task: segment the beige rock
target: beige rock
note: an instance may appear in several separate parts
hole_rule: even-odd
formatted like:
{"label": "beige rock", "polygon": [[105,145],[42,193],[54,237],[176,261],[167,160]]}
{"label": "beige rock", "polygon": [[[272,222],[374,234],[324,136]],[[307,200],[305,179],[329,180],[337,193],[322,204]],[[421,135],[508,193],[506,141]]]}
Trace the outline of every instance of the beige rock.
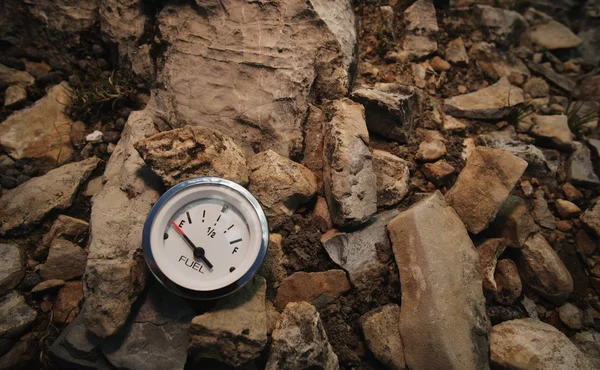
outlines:
{"label": "beige rock", "polygon": [[262,277],[256,277],[239,291],[227,297],[220,300],[212,310],[194,318],[190,325],[190,353],[202,358],[211,358],[233,366],[239,366],[259,356],[267,342],[266,282]]}
{"label": "beige rock", "polygon": [[573,33],[569,28],[554,20],[549,16],[539,11],[532,8],[529,8],[524,15],[531,25],[529,33],[531,40],[535,43],[549,50],[569,48],[574,48],[582,44],[582,39]]}
{"label": "beige rock", "polygon": [[[489,32],[489,39],[500,45],[507,47],[511,45],[520,39],[521,35],[527,31],[527,23],[521,14],[513,10],[502,9],[501,7],[495,7],[496,3],[489,2],[484,5],[475,5],[473,14],[475,18],[475,23],[480,25]],[[481,1],[476,1],[476,3],[484,3]]]}
{"label": "beige rock", "polygon": [[564,183],[561,188],[567,199],[572,202],[577,201],[583,198],[583,194],[576,187],[569,183]]}
{"label": "beige rock", "polygon": [[25,61],[25,68],[26,72],[33,76],[34,78],[38,78],[44,76],[49,72],[52,70],[51,66],[44,62],[39,62]]}
{"label": "beige rock", "polygon": [[24,297],[14,291],[13,291],[0,298],[0,339],[16,339],[26,331],[34,322],[37,316],[37,312],[26,304]]}
{"label": "beige rock", "polygon": [[558,311],[559,315],[561,321],[570,328],[575,330],[579,330],[583,328],[583,311],[576,306],[568,302],[559,307]]}
{"label": "beige rock", "polygon": [[196,126],[186,126],[179,129],[158,133],[135,142],[133,145],[150,168],[163,179],[164,184],[171,187],[183,181],[193,178],[205,176],[215,176],[225,178],[246,186],[248,182],[248,171],[246,167],[246,159],[243,151],[231,138],[218,131],[204,127]]}
{"label": "beige rock", "polygon": [[377,177],[377,205],[381,207],[389,207],[397,204],[405,197],[409,190],[409,185],[410,175],[408,162],[390,153],[379,150],[374,150],[372,155],[373,163],[373,169]]}
{"label": "beige rock", "polygon": [[465,138],[462,143],[463,149],[461,153],[461,158],[466,161],[468,159],[475,149],[476,145],[475,140],[474,138]]}
{"label": "beige rock", "polygon": [[405,349],[406,362],[409,368],[480,369],[488,369],[488,346],[487,338],[490,326],[485,313],[485,303],[481,286],[482,282],[477,253],[464,226],[452,208],[447,206],[441,193],[436,192],[399,215],[388,224],[394,254],[399,270],[402,289],[402,309],[400,315],[400,330]]}
{"label": "beige rock", "polygon": [[0,296],[4,295],[19,284],[23,278],[25,273],[24,262],[24,254],[19,245],[11,242],[6,243],[0,243]]}
{"label": "beige rock", "polygon": [[507,240],[502,238],[495,238],[493,239],[489,239],[477,247],[477,251],[479,255],[479,259],[482,271],[483,279],[483,286],[485,290],[495,292],[498,288],[494,276],[497,262],[499,257],[504,251],[507,245]]}
{"label": "beige rock", "polygon": [[428,34],[432,32],[436,32],[439,30],[436,17],[436,11],[432,1],[430,0],[418,0],[405,10],[403,16],[406,31],[413,32],[417,34]]}
{"label": "beige rock", "polygon": [[474,92],[446,99],[444,105],[444,112],[452,115],[456,117],[463,117],[477,119],[498,119],[502,118],[508,114],[513,106],[523,103],[524,99],[520,88],[512,86],[507,78],[503,77],[497,83]]}
{"label": "beige rock", "polygon": [[4,106],[7,107],[17,104],[27,99],[27,92],[24,87],[17,85],[12,85],[7,88],[5,92],[5,97]]}
{"label": "beige rock", "polygon": [[426,36],[423,36],[407,34],[404,37],[402,41],[402,47],[403,51],[417,58],[425,57],[428,56],[437,50],[437,42],[433,40]]}
{"label": "beige rock", "polygon": [[328,207],[326,199],[317,195],[317,199],[315,205],[311,213],[311,217],[318,223],[318,227],[324,232],[334,227],[331,221],[331,216]]}
{"label": "beige rock", "polygon": [[529,287],[545,298],[556,304],[560,304],[566,300],[573,290],[573,281],[571,275],[560,258],[548,243],[542,235],[538,233],[530,237],[523,246],[521,256],[518,262],[520,276]]}
{"label": "beige rock", "polygon": [[535,319],[527,318],[507,321],[493,327],[490,336],[490,361],[492,365],[502,369],[534,369],[538,370],[547,369],[575,369],[590,370],[594,368],[581,351],[562,333],[552,326]]}
{"label": "beige rock", "polygon": [[323,176],[326,196],[333,223],[338,226],[349,226],[363,224],[376,212],[377,202],[377,191],[374,185],[378,182],[372,165],[372,156],[368,146],[369,137],[364,119],[364,111],[361,105],[346,99],[333,102],[333,118],[325,125],[324,154],[324,172]]}
{"label": "beige rock", "polygon": [[600,200],[598,200],[589,208],[588,208],[580,218],[582,222],[596,237],[600,237]]}
{"label": "beige rock", "polygon": [[83,283],[80,281],[74,281],[70,282],[67,282],[63,288],[59,291],[54,304],[54,318],[58,323],[62,323],[64,324],[69,323],[76,318],[80,311],[79,305],[83,299]]}
{"label": "beige rock", "polygon": [[503,150],[483,147],[477,147],[468,159],[467,164],[459,175],[455,184],[446,195],[447,200],[461,218],[470,232],[477,234],[486,228],[489,222],[493,220],[505,200],[527,166],[527,162]]}
{"label": "beige rock", "polygon": [[443,130],[446,131],[463,131],[467,128],[467,124],[464,122],[449,115],[444,115],[443,122]]}
{"label": "beige rock", "polygon": [[94,196],[90,221],[89,255],[84,280],[84,290],[86,302],[85,320],[87,328],[97,336],[104,337],[110,336],[125,324],[133,303],[144,289],[146,273],[146,266],[141,250],[143,225],[152,205],[158,198],[159,194],[152,186],[156,185],[152,178],[146,176],[148,172],[143,161],[134,148],[133,143],[156,132],[152,118],[143,112],[132,112],[129,117],[117,146],[106,166],[104,174],[105,184],[101,192]]}
{"label": "beige rock", "polygon": [[12,68],[10,68],[4,65],[0,64],[0,82],[6,85],[17,85],[23,87],[31,85],[35,82],[35,79],[28,73],[24,71],[20,71]]}
{"label": "beige rock", "polygon": [[465,46],[461,37],[457,37],[459,38],[453,40],[448,43],[446,50],[446,57],[451,63],[458,64],[462,63],[467,64],[469,63],[469,58]]}
{"label": "beige rock", "polygon": [[40,276],[45,280],[59,279],[64,280],[69,280],[74,278],[81,277],[84,273],[86,265],[87,255],[82,248],[64,239],[56,238],[51,244],[47,260],[42,266],[40,270]]}
{"label": "beige rock", "polygon": [[450,181],[453,176],[455,172],[455,168],[443,159],[434,163],[427,163],[423,165],[422,169],[423,173],[427,179],[438,186],[442,186],[446,184]]}
{"label": "beige rock", "polygon": [[524,92],[529,93],[532,98],[543,98],[549,96],[549,87],[545,80],[541,78],[537,77],[531,77],[523,86]]}
{"label": "beige rock", "polygon": [[510,305],[514,303],[521,294],[522,290],[522,284],[516,264],[511,259],[502,259],[497,262],[496,269],[494,276],[494,280],[496,285],[496,289],[493,293],[494,300],[503,305]]}
{"label": "beige rock", "polygon": [[84,192],[85,197],[86,196],[91,197],[98,193],[102,190],[103,182],[103,177],[101,176],[97,176],[89,181]]}
{"label": "beige rock", "polygon": [[332,301],[351,288],[345,272],[342,270],[330,270],[322,272],[315,272],[311,273],[303,272],[296,272],[283,281],[278,289],[274,304],[277,308],[282,309],[290,302],[306,301],[318,305],[323,305]]}
{"label": "beige rock", "polygon": [[30,291],[32,294],[45,292],[53,290],[57,290],[65,285],[65,281],[60,279],[52,279],[48,280],[45,280],[38,284],[34,287]]}
{"label": "beige rock", "polygon": [[84,182],[100,161],[94,157],[79,162],[71,163],[50,171],[44,175],[30,180],[14,189],[6,191],[0,199],[0,234],[21,227],[28,227],[41,220],[51,211],[65,209],[71,206],[80,184]]}
{"label": "beige rock", "polygon": [[537,227],[527,208],[523,199],[515,196],[509,196],[503,204],[490,227],[496,234],[511,240],[510,247],[520,248],[533,232],[537,230]]}
{"label": "beige rock", "polygon": [[50,168],[65,163],[71,159],[73,152],[69,136],[72,120],[65,114],[65,110],[70,100],[69,89],[68,85],[64,82],[50,89],[45,97],[39,100],[32,106],[16,112],[7,118],[0,126],[0,147],[14,159],[38,159],[44,162],[44,166]]}
{"label": "beige rock", "polygon": [[34,254],[35,258],[39,259],[45,256],[51,243],[56,238],[60,238],[72,241],[76,244],[83,242],[88,236],[89,223],[85,221],[64,215],[59,215],[48,232],[43,237]]}
{"label": "beige rock", "polygon": [[291,216],[301,204],[308,202],[315,194],[318,189],[316,177],[309,169],[293,161],[278,154],[272,150],[268,150],[255,155],[248,160],[249,177],[250,181],[249,190],[259,201],[263,206],[266,214],[270,221],[280,217]]}
{"label": "beige rock", "polygon": [[569,128],[568,121],[568,117],[564,115],[544,116],[536,115],[533,117],[534,125],[531,131],[538,139],[540,145],[547,145],[562,150],[571,151],[573,147],[573,135]]}
{"label": "beige rock", "polygon": [[270,234],[269,239],[269,244],[265,258],[258,274],[266,279],[269,285],[270,286],[276,289],[284,281],[287,276],[287,272],[284,266],[288,263],[287,258],[283,252],[282,247],[282,236],[279,234]]}
{"label": "beige rock", "polygon": [[379,361],[389,369],[396,370],[401,370],[406,369],[406,363],[404,357],[404,348],[400,334],[400,307],[395,304],[389,304],[380,308],[371,311],[360,317],[360,322],[363,333],[369,349]]}
{"label": "beige rock", "polygon": [[420,144],[416,155],[416,159],[421,161],[428,162],[432,162],[437,160],[446,155],[447,151],[446,147],[439,133],[435,132],[428,132],[425,136],[424,140]]}
{"label": "beige rock", "polygon": [[265,370],[292,369],[310,369],[335,370],[339,369],[338,357],[334,352],[328,340],[326,332],[321,321],[320,316],[315,307],[305,302],[289,303],[280,316],[272,335],[272,343]]}
{"label": "beige rock", "polygon": [[565,200],[561,199],[557,199],[555,202],[556,207],[559,214],[563,219],[569,219],[577,216],[581,213],[581,209],[575,204]]}
{"label": "beige rock", "polygon": [[497,49],[494,44],[483,42],[479,42],[471,47],[469,51],[469,58],[477,60],[477,64],[484,74],[495,80],[506,77],[510,80],[516,76],[523,80],[527,79],[531,75],[525,64],[517,57],[510,53],[502,52]]}
{"label": "beige rock", "polygon": [[436,71],[439,72],[446,71],[450,69],[451,67],[450,63],[449,63],[443,59],[438,56],[435,56],[430,62],[431,67]]}

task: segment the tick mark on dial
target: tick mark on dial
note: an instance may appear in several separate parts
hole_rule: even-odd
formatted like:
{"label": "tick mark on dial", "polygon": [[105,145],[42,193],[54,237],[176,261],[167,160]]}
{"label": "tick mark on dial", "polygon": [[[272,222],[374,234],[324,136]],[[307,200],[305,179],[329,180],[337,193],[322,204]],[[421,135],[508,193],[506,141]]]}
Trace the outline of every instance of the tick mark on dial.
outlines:
{"label": "tick mark on dial", "polygon": [[236,239],[236,240],[230,242],[230,244],[234,244],[242,241],[241,237],[240,239]]}
{"label": "tick mark on dial", "polygon": [[219,221],[221,217],[221,216],[220,214],[214,224],[215,227]]}
{"label": "tick mark on dial", "polygon": [[227,231],[234,227],[233,223],[228,229],[223,232],[226,233],[227,233]]}
{"label": "tick mark on dial", "polygon": [[168,233],[164,233],[163,238],[164,240],[168,239],[169,236]]}
{"label": "tick mark on dial", "polygon": [[204,223],[204,222],[206,210],[203,210],[203,214],[202,218],[203,216],[202,223]]}
{"label": "tick mark on dial", "polygon": [[189,212],[186,212],[187,217],[189,224],[192,224],[192,222]]}
{"label": "tick mark on dial", "polygon": [[230,267],[229,272],[230,270],[230,273],[234,271],[235,271],[235,267]]}

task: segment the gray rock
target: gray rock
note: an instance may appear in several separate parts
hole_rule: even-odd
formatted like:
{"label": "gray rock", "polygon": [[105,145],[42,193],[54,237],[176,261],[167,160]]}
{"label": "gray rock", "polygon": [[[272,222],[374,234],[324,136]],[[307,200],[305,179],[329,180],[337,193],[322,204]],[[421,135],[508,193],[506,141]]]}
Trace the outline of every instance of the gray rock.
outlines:
{"label": "gray rock", "polygon": [[559,74],[552,69],[544,65],[529,62],[527,65],[529,69],[535,73],[544,77],[557,86],[566,91],[570,93],[574,92],[575,88],[575,83],[568,78]]}
{"label": "gray rock", "polygon": [[360,321],[361,327],[370,351],[374,354],[377,359],[389,369],[396,370],[401,370],[406,369],[406,365],[402,340],[400,333],[400,307],[395,304],[389,304],[380,308],[371,311],[360,317]]}
{"label": "gray rock", "polygon": [[6,88],[5,95],[4,106],[7,107],[20,103],[27,99],[27,92],[24,87],[17,85],[13,85]]}
{"label": "gray rock", "polygon": [[553,230],[556,229],[556,220],[550,211],[547,203],[545,199],[543,190],[539,189],[535,192],[535,198],[533,202],[533,210],[532,214],[537,224],[547,229]]}
{"label": "gray rock", "polygon": [[541,78],[537,77],[533,77],[528,79],[526,83],[523,85],[523,89],[525,92],[530,94],[532,98],[543,98],[549,96],[549,87],[545,80]]}
{"label": "gray rock", "polygon": [[583,311],[576,306],[568,302],[559,307],[558,311],[559,315],[561,321],[570,328],[575,330],[579,330],[583,328]]}
{"label": "gray rock", "polygon": [[446,195],[447,200],[457,213],[471,233],[477,234],[485,229],[489,222],[493,220],[512,189],[527,167],[527,162],[503,150],[483,147],[477,147],[469,157],[466,165],[459,175],[454,185]]}
{"label": "gray rock", "polygon": [[248,182],[248,170],[246,166],[246,158],[242,149],[237,145],[233,139],[216,130],[198,126],[186,126],[179,129],[158,133],[134,142],[134,147],[152,170],[159,176],[169,188],[181,182],[193,178],[207,176],[223,177],[245,186]]}
{"label": "gray rock", "polygon": [[410,34],[406,34],[402,40],[402,57],[409,58],[413,57],[416,58],[422,58],[428,56],[436,51],[438,46],[436,41],[427,36],[416,35]]}
{"label": "gray rock", "polygon": [[600,184],[600,180],[594,171],[590,150],[586,147],[582,145],[578,145],[574,152],[572,153],[567,162],[567,180],[574,183],[582,185],[596,185]]}
{"label": "gray rock", "polygon": [[490,86],[471,93],[461,95],[446,99],[444,105],[444,112],[452,115],[456,117],[463,117],[475,119],[499,119],[509,114],[512,107],[524,102],[524,100],[521,89],[511,85],[507,78],[501,78],[498,82]]}
{"label": "gray rock", "polygon": [[527,30],[527,23],[523,16],[516,11],[498,8],[486,5],[476,5],[473,9],[476,22],[489,30],[491,39],[500,45],[507,47],[512,44],[520,38],[521,34]]}
{"label": "gray rock", "polygon": [[436,192],[401,213],[387,225],[402,285],[402,308],[400,316],[400,330],[405,349],[406,361],[409,368],[482,369],[488,369],[488,336],[490,325],[485,312],[485,302],[481,286],[482,280],[477,253],[461,220],[446,203],[441,193]]}
{"label": "gray rock", "polygon": [[516,196],[510,195],[502,205],[494,220],[490,225],[490,229],[497,235],[508,239],[512,242],[511,247],[520,248],[533,232],[538,230],[538,228],[529,212],[524,200]]}
{"label": "gray rock", "polygon": [[492,365],[502,369],[580,369],[590,370],[594,368],[581,351],[562,333],[552,326],[535,319],[527,318],[504,322],[493,327],[490,336],[490,361]]}
{"label": "gray rock", "polygon": [[160,285],[155,283],[150,288],[137,312],[131,316],[126,326],[117,335],[100,342],[101,350],[111,364],[117,369],[142,369],[157,370],[164,369],[183,370],[186,362],[189,338],[188,333],[189,324],[194,315],[194,311],[185,300],[173,294]]}
{"label": "gray rock", "polygon": [[351,282],[357,287],[369,291],[373,289],[375,284],[381,284],[377,277],[386,271],[378,260],[377,253],[378,246],[386,250],[390,250],[391,248],[386,227],[387,223],[398,214],[398,210],[390,210],[377,215],[375,221],[367,225],[360,230],[353,232],[346,233],[340,232],[328,233],[322,236],[322,241],[323,245],[332,260],[342,268],[348,272]]}
{"label": "gray rock", "polygon": [[530,25],[529,34],[532,41],[536,44],[541,46],[546,49],[550,50],[570,48],[575,48],[582,44],[582,39],[576,35],[567,27],[551,18],[550,16],[533,8],[529,8],[525,13],[525,17]]}
{"label": "gray rock", "polygon": [[522,80],[525,80],[531,75],[525,64],[517,57],[510,53],[502,52],[497,49],[494,44],[485,42],[480,42],[473,45],[469,51],[469,58],[476,60],[477,64],[483,73],[494,80],[497,80],[503,77],[512,78],[516,76]]}
{"label": "gray rock", "polygon": [[[180,127],[184,124],[207,127],[220,130],[227,135],[241,138],[246,153],[271,149],[286,157],[300,153],[303,146],[303,124],[313,97],[337,98],[346,95],[352,80],[351,72],[356,56],[356,31],[351,1],[337,0],[328,2],[289,0],[270,4],[270,11],[265,11],[264,4],[235,0],[229,3],[198,2],[187,4],[167,4],[157,16],[158,28],[166,45],[164,66],[158,69],[158,79],[164,88],[155,91],[155,98],[151,101],[161,128]],[[286,31],[282,33],[281,25],[285,25]],[[197,38],[199,32],[207,37]]]}
{"label": "gray rock", "polygon": [[408,162],[387,152],[379,150],[373,150],[372,158],[373,162],[373,169],[377,177],[377,205],[381,207],[389,207],[398,204],[407,194],[409,190],[409,185],[410,175]]}
{"label": "gray rock", "polygon": [[0,339],[13,338],[17,338],[25,332],[34,322],[37,316],[37,312],[26,304],[23,296],[13,291],[6,295],[0,298]]}
{"label": "gray rock", "polygon": [[535,115],[533,117],[534,125],[531,131],[537,138],[538,144],[542,146],[549,145],[547,146],[565,151],[571,151],[573,148],[573,135],[568,124],[568,117],[564,115],[555,115],[549,116]]}
{"label": "gray rock", "polygon": [[71,163],[50,171],[44,175],[30,180],[14,189],[5,192],[0,199],[0,235],[19,227],[28,227],[43,219],[50,211],[66,209],[71,206],[80,184],[84,182],[100,161],[94,157],[79,162]]}
{"label": "gray rock", "polygon": [[338,357],[334,352],[329,342],[318,312],[313,306],[306,302],[288,303],[281,316],[272,334],[273,341],[265,369],[269,370],[290,369],[304,369],[311,368],[327,370],[335,370],[339,369]]}
{"label": "gray rock", "polygon": [[20,71],[6,66],[0,63],[0,83],[7,85],[15,85],[25,87],[34,84],[35,80],[30,74],[24,71]]}
{"label": "gray rock", "polygon": [[71,158],[73,153],[69,134],[73,121],[66,115],[66,110],[71,98],[68,85],[64,82],[51,88],[45,97],[39,100],[33,106],[18,111],[9,116],[0,126],[0,147],[14,159],[36,159],[42,161],[41,165],[46,168],[53,168],[58,165],[68,162]]}
{"label": "gray rock", "polygon": [[359,88],[354,90],[351,96],[352,99],[360,103],[365,107],[367,130],[402,143],[406,143],[411,136],[414,123],[417,118],[420,111],[420,97],[417,89],[407,86],[397,84],[377,83],[374,88]]}
{"label": "gray rock", "polygon": [[588,359],[594,366],[594,368],[600,368],[600,334],[596,331],[586,331],[577,333],[569,339],[579,348],[579,350],[585,354]]}
{"label": "gray rock", "polygon": [[107,164],[104,174],[106,181],[102,191],[93,198],[90,225],[89,253],[84,280],[84,290],[86,301],[86,324],[89,330],[101,337],[110,336],[125,324],[132,304],[144,288],[146,272],[146,266],[141,249],[142,228],[151,206],[158,198],[158,192],[151,186],[157,183],[134,148],[133,143],[156,132],[152,118],[142,112],[132,112],[124,129],[120,141]]}
{"label": "gray rock", "polygon": [[42,266],[40,270],[40,275],[44,281],[53,279],[68,280],[83,276],[86,267],[87,255],[83,249],[69,241],[64,239],[56,238],[51,244],[47,261]]}
{"label": "gray rock", "polygon": [[48,232],[43,237],[39,245],[36,249],[34,255],[36,259],[45,256],[52,242],[56,238],[60,238],[72,241],[77,245],[86,239],[88,235],[89,223],[85,221],[64,215],[59,215]]}
{"label": "gray rock", "polygon": [[477,136],[477,141],[480,145],[484,145],[488,147],[499,149],[509,152],[526,161],[528,165],[525,173],[540,178],[549,177],[554,178],[560,164],[560,153],[553,150],[541,149],[533,145],[521,141],[515,133],[508,131],[494,131],[489,133],[484,134]]}
{"label": "gray rock", "polygon": [[376,177],[372,164],[372,156],[368,147],[369,137],[364,118],[364,110],[362,106],[347,99],[343,99],[333,102],[333,116],[330,122],[326,123],[324,143],[324,172],[323,177],[326,196],[333,223],[338,226],[355,226],[364,223],[376,212],[377,201]]}
{"label": "gray rock", "polygon": [[405,10],[403,15],[403,19],[406,31],[412,32],[416,34],[428,34],[439,30],[436,17],[436,11],[433,2],[430,0],[418,0]]}
{"label": "gray rock", "polygon": [[573,280],[569,272],[560,258],[540,233],[530,237],[523,246],[518,263],[519,273],[525,283],[535,292],[557,305],[565,301],[573,290]]}
{"label": "gray rock", "polygon": [[597,200],[592,206],[588,208],[580,218],[583,224],[597,236],[595,237],[600,237],[600,200]]}
{"label": "gray rock", "polygon": [[235,293],[218,301],[213,310],[193,318],[190,327],[190,352],[200,358],[207,358],[214,359],[233,366],[240,366],[259,356],[267,342],[267,320],[265,298],[266,300],[266,282],[263,277],[257,276],[247,286]]}
{"label": "gray rock", "polygon": [[17,244],[9,242],[10,243],[0,243],[0,296],[4,295],[19,284],[23,278],[25,271],[24,266],[23,253],[21,249]]}

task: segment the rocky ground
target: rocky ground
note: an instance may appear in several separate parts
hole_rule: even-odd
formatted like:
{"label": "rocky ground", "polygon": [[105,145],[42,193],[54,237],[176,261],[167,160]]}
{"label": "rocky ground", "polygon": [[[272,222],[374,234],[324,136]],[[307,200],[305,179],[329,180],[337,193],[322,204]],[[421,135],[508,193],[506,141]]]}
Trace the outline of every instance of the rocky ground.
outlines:
{"label": "rocky ground", "polygon": [[[279,2],[114,0],[59,2],[6,0],[0,9],[0,210],[0,369],[198,369],[359,369],[485,368],[600,369],[600,129],[600,1],[396,1],[368,2],[283,0]],[[150,208],[164,190],[190,177],[221,176],[246,186],[263,205],[271,229],[269,251],[260,273],[242,291],[215,302],[189,302],[166,291],[148,274],[141,249],[141,229]]]}

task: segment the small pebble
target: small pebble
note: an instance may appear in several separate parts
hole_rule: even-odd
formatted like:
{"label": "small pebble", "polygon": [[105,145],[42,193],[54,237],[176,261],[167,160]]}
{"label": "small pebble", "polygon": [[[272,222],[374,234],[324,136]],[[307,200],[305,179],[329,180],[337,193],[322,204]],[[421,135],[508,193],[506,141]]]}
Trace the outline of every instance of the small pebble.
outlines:
{"label": "small pebble", "polygon": [[95,131],[91,133],[86,136],[86,141],[92,143],[98,143],[102,141],[103,139],[103,135],[104,135],[101,131],[95,130]]}
{"label": "small pebble", "polygon": [[466,86],[464,85],[459,85],[457,89],[457,91],[461,94],[465,94],[467,91],[468,90]]}

